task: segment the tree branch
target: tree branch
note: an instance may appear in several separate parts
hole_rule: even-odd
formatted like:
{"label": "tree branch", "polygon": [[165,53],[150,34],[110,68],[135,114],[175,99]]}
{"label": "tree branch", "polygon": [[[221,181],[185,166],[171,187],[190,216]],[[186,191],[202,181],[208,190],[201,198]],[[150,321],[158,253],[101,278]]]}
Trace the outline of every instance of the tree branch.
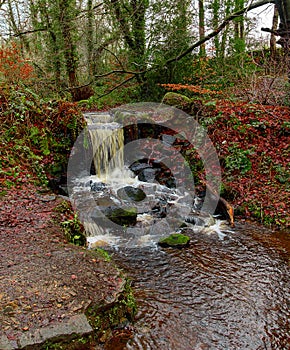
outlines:
{"label": "tree branch", "polygon": [[134,76],[146,73],[150,69],[147,69],[143,71],[135,71],[119,70],[113,70],[109,72],[99,75],[94,76],[97,78],[101,78],[106,77],[113,74],[130,74]]}
{"label": "tree branch", "polygon": [[98,100],[99,99],[110,94],[111,93],[115,90],[117,89],[131,80],[135,78],[135,75],[132,75],[132,76],[124,80],[113,88],[106,92],[105,94],[97,96]]}
{"label": "tree branch", "polygon": [[15,37],[21,36],[24,35],[33,33],[42,31],[46,31],[49,29],[45,27],[43,28],[41,28],[32,30],[28,30],[24,32],[20,32],[13,35]]}
{"label": "tree branch", "polygon": [[269,28],[266,28],[262,27],[261,30],[262,31],[270,33],[275,35],[278,36],[280,35],[278,31],[277,30],[273,30]]}
{"label": "tree branch", "polygon": [[242,15],[246,12],[267,4],[269,3],[273,3],[276,1],[272,0],[261,0],[233,13],[224,19],[224,20],[218,27],[203,38],[192,45],[187,49],[176,57],[168,60],[165,63],[165,65],[178,61],[193,51],[193,50],[217,35],[218,34],[234,19]]}

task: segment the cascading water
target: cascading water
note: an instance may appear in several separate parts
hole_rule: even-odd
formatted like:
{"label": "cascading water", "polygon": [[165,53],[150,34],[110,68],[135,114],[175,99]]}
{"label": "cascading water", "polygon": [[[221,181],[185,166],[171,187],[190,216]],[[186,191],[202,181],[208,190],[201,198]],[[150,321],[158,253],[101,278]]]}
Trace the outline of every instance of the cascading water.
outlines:
{"label": "cascading water", "polygon": [[123,169],[124,165],[124,153],[123,155],[124,137],[123,130],[118,123],[114,123],[111,116],[106,114],[86,113],[84,116],[87,123],[90,136],[93,147],[94,159],[93,157],[96,174],[99,179],[104,179],[105,183],[107,181],[112,173],[116,169]]}
{"label": "cascading water", "polygon": [[[186,186],[186,178],[190,178],[190,171],[185,168],[182,180],[174,178],[170,168],[184,163],[182,156],[175,150],[174,163],[170,160],[173,152],[170,148],[173,138],[163,136],[162,140],[144,140],[132,142],[131,151],[127,152],[124,159],[124,131],[120,124],[116,123],[111,115],[102,113],[86,113],[85,118],[87,122],[93,153],[93,161],[96,175],[91,175],[78,179],[74,200],[78,196],[84,203],[82,213],[85,228],[88,234],[88,247],[107,245],[143,246],[148,245],[155,246],[160,238],[178,229],[184,222],[195,230],[216,231],[221,239],[224,235],[221,230],[223,222],[219,220],[214,220],[210,213],[203,217],[194,215],[194,199]],[[147,158],[141,157],[146,147],[148,148],[146,152]],[[157,161],[154,157],[156,153],[162,161]]]}

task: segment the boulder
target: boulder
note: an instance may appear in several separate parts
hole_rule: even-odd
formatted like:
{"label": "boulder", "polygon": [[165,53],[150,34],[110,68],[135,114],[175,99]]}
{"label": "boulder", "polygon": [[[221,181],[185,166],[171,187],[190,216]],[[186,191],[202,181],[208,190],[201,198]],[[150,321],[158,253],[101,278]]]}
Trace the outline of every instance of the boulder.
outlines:
{"label": "boulder", "polygon": [[174,234],[171,234],[167,237],[160,240],[158,243],[161,247],[173,247],[180,248],[188,246],[190,241],[190,237],[182,234],[176,233],[172,233]]}
{"label": "boulder", "polygon": [[117,194],[119,197],[120,198],[124,200],[129,200],[139,202],[145,199],[146,198],[146,194],[145,193],[142,189],[130,186],[125,186],[125,187],[118,189]]}
{"label": "boulder", "polygon": [[162,102],[170,106],[172,106],[182,110],[186,112],[190,112],[192,103],[191,99],[184,95],[178,93],[172,92],[167,92],[164,97]]}
{"label": "boulder", "polygon": [[111,207],[107,207],[104,211],[104,213],[108,219],[117,224],[123,226],[133,226],[136,224],[137,220],[137,209],[133,207],[121,208],[122,207],[113,206],[109,206]]}

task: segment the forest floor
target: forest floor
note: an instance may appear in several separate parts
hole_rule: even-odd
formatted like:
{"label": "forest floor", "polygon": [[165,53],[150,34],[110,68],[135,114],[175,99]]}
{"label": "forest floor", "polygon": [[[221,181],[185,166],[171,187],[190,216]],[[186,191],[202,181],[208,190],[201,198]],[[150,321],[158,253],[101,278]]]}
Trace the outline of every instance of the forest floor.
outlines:
{"label": "forest floor", "polygon": [[[125,280],[120,271],[110,262],[106,261],[95,253],[84,248],[76,246],[67,242],[59,225],[55,220],[56,213],[53,209],[63,200],[51,193],[39,194],[38,189],[31,185],[26,185],[23,189],[12,190],[0,200],[1,221],[0,226],[0,254],[1,258],[0,275],[0,348],[5,349],[21,348],[27,344],[39,341],[39,330],[44,329],[47,339],[41,339],[42,342],[49,341],[51,334],[57,333],[57,327],[62,324],[66,325],[78,315],[83,315],[89,307],[112,304],[124,289]],[[33,350],[38,347],[33,345]]]}
{"label": "forest floor", "polygon": [[236,215],[247,218],[251,218],[270,227],[290,230],[290,114],[290,107],[284,107],[233,101],[217,101],[214,112],[206,120],[208,134],[216,149],[221,164],[223,188],[222,195],[234,206]]}

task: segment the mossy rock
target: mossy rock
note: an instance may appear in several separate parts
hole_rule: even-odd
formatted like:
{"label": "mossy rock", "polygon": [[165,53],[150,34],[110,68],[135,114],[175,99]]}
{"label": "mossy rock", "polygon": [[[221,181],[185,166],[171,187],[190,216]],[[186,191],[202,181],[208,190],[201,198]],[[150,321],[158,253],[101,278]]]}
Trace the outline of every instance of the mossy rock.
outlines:
{"label": "mossy rock", "polygon": [[170,106],[172,106],[182,110],[186,112],[190,112],[192,103],[191,99],[184,95],[178,93],[172,92],[167,92],[164,97],[162,102]]}
{"label": "mossy rock", "polygon": [[182,234],[174,233],[172,234],[171,234],[167,237],[160,240],[158,243],[161,247],[173,247],[180,248],[188,246],[190,241],[190,237]]}
{"label": "mossy rock", "polygon": [[123,226],[133,226],[136,224],[137,218],[137,209],[133,207],[129,207],[124,209],[119,207],[113,206],[109,207],[104,210],[104,213],[108,219],[117,224]]}

